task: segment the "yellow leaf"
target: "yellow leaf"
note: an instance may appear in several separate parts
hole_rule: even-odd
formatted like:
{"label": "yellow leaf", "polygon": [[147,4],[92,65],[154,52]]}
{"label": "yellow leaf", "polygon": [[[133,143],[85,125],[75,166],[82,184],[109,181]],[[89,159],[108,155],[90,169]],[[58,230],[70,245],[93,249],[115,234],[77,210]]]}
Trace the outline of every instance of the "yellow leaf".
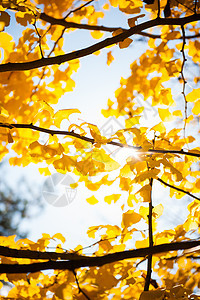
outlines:
{"label": "yellow leaf", "polygon": [[195,115],[199,115],[200,113],[200,100],[199,100],[194,103],[194,107],[193,107],[192,111]]}
{"label": "yellow leaf", "polygon": [[126,38],[124,41],[120,42],[119,43],[119,48],[122,49],[126,48],[131,44],[133,40],[129,38]]}
{"label": "yellow leaf", "polygon": [[3,28],[9,26],[10,22],[10,16],[7,12],[3,11],[1,11],[0,14],[0,31],[2,31],[5,29]]}
{"label": "yellow leaf", "polygon": [[129,207],[133,207],[133,201],[135,201],[136,197],[135,199],[135,195],[131,194],[130,194],[127,200],[127,203]]}
{"label": "yellow leaf", "polygon": [[118,29],[116,30],[112,33],[112,35],[113,37],[118,35],[124,32],[123,29]]}
{"label": "yellow leaf", "polygon": [[177,110],[173,112],[173,115],[178,117],[183,118],[183,115],[181,110]]}
{"label": "yellow leaf", "polygon": [[187,102],[193,102],[199,99],[200,99],[200,88],[196,89],[195,89],[186,96]]}
{"label": "yellow leaf", "polygon": [[135,116],[131,118],[125,120],[125,127],[128,128],[132,128],[134,125],[139,124],[140,116]]}
{"label": "yellow leaf", "polygon": [[107,65],[109,66],[112,62],[114,59],[113,55],[112,57],[112,53],[110,50],[107,54]]}
{"label": "yellow leaf", "polygon": [[93,205],[98,203],[99,201],[93,196],[90,197],[85,200],[90,204]]}
{"label": "yellow leaf", "polygon": [[140,214],[134,212],[134,210],[131,210],[127,211],[127,212],[123,214],[122,221],[122,226],[126,228],[127,228],[134,224],[138,223],[141,219],[142,218]]}
{"label": "yellow leaf", "polygon": [[120,198],[121,194],[113,194],[109,196],[105,196],[104,201],[108,203],[109,204],[113,203],[112,202],[113,200],[115,204],[119,198]]}
{"label": "yellow leaf", "polygon": [[10,135],[10,131],[7,136],[8,136],[8,143],[13,143],[14,141],[11,134]]}
{"label": "yellow leaf", "polygon": [[34,20],[35,19],[33,13],[29,12],[31,13],[26,13],[18,11],[15,16],[16,16],[16,21],[23,26],[27,26],[29,24],[27,23],[32,23]]}
{"label": "yellow leaf", "polygon": [[106,10],[110,9],[109,8],[109,4],[107,3],[103,5],[103,9]]}
{"label": "yellow leaf", "polygon": [[64,155],[59,159],[54,161],[53,164],[54,168],[59,172],[65,174],[66,174],[67,171],[70,172],[72,167],[75,163],[72,157],[65,155]]}
{"label": "yellow leaf", "polygon": [[92,37],[96,39],[98,39],[102,37],[103,37],[104,33],[99,31],[95,31],[97,30],[90,32]]}
{"label": "yellow leaf", "polygon": [[135,26],[135,22],[136,22],[138,18],[141,18],[145,16],[145,14],[141,14],[135,17],[131,18],[128,19],[128,23],[129,27],[134,27]]}
{"label": "yellow leaf", "polygon": [[68,297],[71,297],[71,290],[69,284],[65,283],[59,285],[58,286],[55,291],[56,298],[57,296],[60,299],[71,299]]}
{"label": "yellow leaf", "polygon": [[10,52],[12,51],[14,43],[13,41],[13,37],[9,34],[5,32],[1,32],[0,35],[0,47],[4,49],[5,51]]}
{"label": "yellow leaf", "polygon": [[147,291],[143,291],[141,295],[140,296],[139,300],[163,300],[165,295],[165,291],[160,289],[158,290],[153,290]]}
{"label": "yellow leaf", "polygon": [[74,113],[79,113],[81,112],[77,109],[63,109],[58,111],[57,111],[54,116],[54,122],[55,126],[60,127],[60,125],[62,121],[67,119],[68,121],[69,116]]}
{"label": "yellow leaf", "polygon": [[148,202],[150,201],[151,193],[151,187],[148,183],[148,185],[146,185],[139,190],[136,194],[140,194],[140,195],[143,199],[144,202]]}
{"label": "yellow leaf", "polygon": [[169,110],[170,109],[164,109],[158,108],[158,112],[160,117],[163,122],[168,122],[173,120],[173,117]]}
{"label": "yellow leaf", "polygon": [[166,132],[166,129],[163,123],[161,121],[160,123],[156,125],[153,127],[152,126],[152,130],[155,130],[155,132],[158,131],[159,133],[163,133]]}
{"label": "yellow leaf", "polygon": [[52,238],[54,239],[58,239],[63,243],[65,243],[66,240],[64,236],[63,238],[63,235],[61,233],[57,233],[53,235]]}
{"label": "yellow leaf", "polygon": [[51,172],[50,172],[48,167],[44,167],[46,168],[40,168],[38,169],[40,173],[41,174],[45,174],[43,175],[47,176],[51,175]]}
{"label": "yellow leaf", "polygon": [[154,218],[158,218],[162,215],[164,208],[162,204],[159,204],[153,208],[153,212],[152,215]]}

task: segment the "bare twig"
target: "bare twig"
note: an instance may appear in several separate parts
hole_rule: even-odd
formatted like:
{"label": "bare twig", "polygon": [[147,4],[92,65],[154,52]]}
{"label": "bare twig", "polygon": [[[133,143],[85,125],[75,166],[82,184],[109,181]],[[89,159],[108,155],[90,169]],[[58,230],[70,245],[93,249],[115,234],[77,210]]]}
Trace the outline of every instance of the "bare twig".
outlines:
{"label": "bare twig", "polygon": [[[150,178],[149,180],[149,184],[151,188],[149,203],[148,221],[148,233],[149,243],[149,247],[153,247],[154,242],[153,241],[153,226],[152,222],[153,214],[153,205],[152,194],[153,182],[153,178]],[[152,266],[152,254],[148,255],[147,264],[147,274],[145,280],[145,282],[144,291],[148,291],[149,289],[150,284],[151,280]],[[155,141],[155,135],[154,133],[153,145],[153,149],[154,149]],[[148,169],[151,169],[148,167],[147,165]]]}
{"label": "bare twig", "polygon": [[29,70],[49,65],[59,64],[76,59],[82,57],[87,56],[91,54],[108,46],[113,45],[119,42],[124,40],[134,34],[137,34],[146,29],[151,28],[158,26],[165,25],[178,25],[182,26],[188,23],[194,22],[195,21],[200,20],[200,14],[193,14],[193,15],[181,18],[157,18],[143,23],[133,27],[118,35],[113,37],[107,38],[104,40],[86,48],[62,55],[54,57],[44,58],[37,60],[28,62],[16,63],[8,63],[0,65],[0,72]]}
{"label": "bare twig", "polygon": [[[33,90],[30,97],[31,99],[35,93],[36,93],[39,86],[41,82],[44,77],[45,73],[47,67],[44,67],[38,83]],[[61,33],[61,34],[55,42],[53,46],[51,51],[49,53],[47,57],[51,57],[50,56],[53,52],[55,49],[55,48],[59,41],[62,37],[64,33],[65,29],[66,28],[64,28]]]}
{"label": "bare twig", "polygon": [[160,18],[160,0],[158,0],[158,9],[157,18]]}
{"label": "bare twig", "polygon": [[72,9],[69,13],[68,12],[64,18],[65,19],[71,14],[79,10],[80,10],[91,3],[92,2],[95,0],[89,0],[89,1],[77,8],[73,10]]}
{"label": "bare twig", "polygon": [[182,93],[183,95],[185,106],[185,113],[184,126],[183,130],[184,134],[184,138],[186,139],[186,132],[187,116],[187,101],[185,91],[185,87],[187,82],[186,81],[184,75],[184,69],[185,63],[187,60],[185,56],[184,48],[186,43],[185,38],[185,30],[183,25],[181,25],[182,35],[183,41],[182,45],[182,49],[180,50],[182,54],[182,59],[183,59],[182,63],[181,70],[180,72],[183,83]]}
{"label": "bare twig", "polygon": [[75,271],[74,269],[73,271],[72,271],[75,277],[76,282],[78,287],[79,293],[82,293],[85,297],[86,299],[90,300],[90,299],[87,295],[82,289],[79,284],[79,283],[76,272]]}
{"label": "bare twig", "polygon": [[[149,205],[148,223],[149,227],[149,247],[153,247],[153,237],[152,220],[152,214],[153,210],[152,199],[152,194],[153,178],[150,178],[150,183],[151,189]],[[152,254],[150,254],[149,256],[148,254],[147,267],[147,274],[145,280],[145,282],[144,291],[148,291],[151,279],[152,267]]]}
{"label": "bare twig", "polygon": [[34,27],[39,39],[38,42],[41,55],[42,58],[44,58],[44,57],[41,45],[41,36],[36,25],[36,18],[35,16],[35,20],[33,24]]}
{"label": "bare twig", "polygon": [[176,2],[189,10],[193,13],[195,12],[191,9],[191,8],[184,4],[182,4],[184,3],[178,0],[176,0]]}
{"label": "bare twig", "polygon": [[197,197],[189,192],[182,189],[178,187],[172,185],[168,183],[167,183],[161,179],[160,178],[156,178],[157,180],[166,186],[167,186],[180,192],[184,193],[197,200],[200,201],[200,198]]}
{"label": "bare twig", "polygon": [[197,13],[197,0],[195,0],[194,13]]}
{"label": "bare twig", "polygon": [[[63,135],[68,136],[73,138],[77,138],[83,140],[92,144],[95,144],[95,139],[91,138],[78,134],[73,131],[52,130],[36,126],[32,124],[15,124],[1,123],[0,121],[0,127],[5,128],[13,129],[18,128],[25,129],[29,129],[45,133],[52,135]],[[107,144],[117,146],[121,148],[128,148],[133,150],[134,151],[140,151],[140,153],[147,154],[159,153],[163,154],[167,153],[174,154],[184,155],[196,157],[200,157],[199,153],[192,152],[188,152],[181,150],[166,150],[154,149],[150,149],[146,151],[142,151],[142,147],[139,147],[126,144],[123,144],[119,142],[112,141],[108,141]]]}

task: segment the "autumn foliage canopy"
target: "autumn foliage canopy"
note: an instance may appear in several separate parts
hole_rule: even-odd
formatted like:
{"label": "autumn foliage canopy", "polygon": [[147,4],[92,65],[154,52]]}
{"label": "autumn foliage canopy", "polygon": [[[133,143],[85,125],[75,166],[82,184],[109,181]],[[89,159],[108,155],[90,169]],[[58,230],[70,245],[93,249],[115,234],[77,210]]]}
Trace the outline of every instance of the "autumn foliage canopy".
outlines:
{"label": "autumn foliage canopy", "polygon": [[[104,185],[109,193],[103,200],[109,204],[119,201],[122,192],[127,199],[121,207],[121,226],[109,225],[94,226],[88,229],[88,235],[95,247],[90,247],[91,255],[87,255],[83,247],[79,245],[74,250],[66,251],[63,246],[65,242],[65,234],[61,232],[51,237],[46,231],[37,242],[11,237],[0,237],[0,284],[5,295],[0,299],[114,299],[157,299],[161,300],[184,299],[199,299],[200,277],[199,273],[200,177],[199,117],[200,111],[200,38],[200,4],[198,0],[107,0],[103,1],[93,0],[62,0],[49,1],[45,0],[1,0],[0,5],[0,41],[1,53],[0,76],[0,152],[1,160],[8,156],[10,165],[26,166],[31,163],[39,164],[39,171],[46,176],[51,175],[52,168],[63,175],[71,171],[78,180],[71,188],[75,188],[81,183],[94,193],[92,197],[81,201],[87,201],[92,205],[98,202],[95,192]],[[103,135],[98,125],[81,121],[81,111],[68,103],[64,109],[57,110],[55,105],[65,93],[73,91],[75,87],[74,74],[79,71],[82,59],[94,54],[96,60],[106,54],[108,67],[116,60],[114,50],[119,47],[125,56],[127,50],[137,51],[137,39],[143,40],[144,52],[131,63],[129,76],[121,79],[117,90],[113,92],[113,100],[108,99],[107,107],[102,107],[102,113],[105,118],[123,121],[123,127],[108,137]],[[170,198],[180,206],[179,212],[187,210],[187,216],[183,223],[164,230],[158,224]],[[88,45],[68,51],[66,45],[68,37],[78,32],[89,32]],[[156,124],[144,125],[143,120],[145,104],[138,106],[138,98],[150,104],[156,113]],[[128,149],[133,152],[122,165],[105,146],[110,146],[114,149]],[[105,20],[107,14],[114,15],[115,13],[127,20],[124,28],[119,26],[117,16],[112,27]],[[161,197],[158,204],[154,205],[154,196],[158,194],[165,189],[165,198]],[[58,244],[54,252],[47,247],[53,238]],[[113,194],[112,187],[117,181],[120,193]]]}

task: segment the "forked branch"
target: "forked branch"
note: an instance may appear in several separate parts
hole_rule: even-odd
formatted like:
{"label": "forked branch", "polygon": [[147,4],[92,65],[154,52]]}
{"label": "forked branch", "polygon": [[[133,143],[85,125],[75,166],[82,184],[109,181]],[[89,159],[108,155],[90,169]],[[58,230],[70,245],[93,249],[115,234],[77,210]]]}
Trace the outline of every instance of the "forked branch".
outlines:
{"label": "forked branch", "polygon": [[167,18],[169,19],[161,18],[157,18],[153,20],[148,21],[133,27],[116,36],[104,39],[104,40],[93,45],[85,48],[62,55],[54,56],[56,57],[42,58],[34,61],[18,63],[8,63],[0,65],[0,72],[13,71],[20,71],[29,70],[42,67],[49,65],[59,64],[89,55],[99,50],[100,50],[124,40],[132,35],[140,33],[144,30],[158,26],[171,25],[178,25],[183,26],[189,23],[200,20],[200,14],[194,14],[189,16],[181,18]]}

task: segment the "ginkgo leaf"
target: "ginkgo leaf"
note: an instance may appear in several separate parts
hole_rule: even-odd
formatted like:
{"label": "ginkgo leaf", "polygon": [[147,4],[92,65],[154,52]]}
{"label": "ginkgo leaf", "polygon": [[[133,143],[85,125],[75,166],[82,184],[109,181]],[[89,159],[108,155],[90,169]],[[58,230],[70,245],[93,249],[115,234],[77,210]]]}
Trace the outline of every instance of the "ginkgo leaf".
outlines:
{"label": "ginkgo leaf", "polygon": [[131,44],[133,40],[129,38],[126,38],[124,41],[120,42],[119,43],[119,48],[122,49],[126,48]]}
{"label": "ginkgo leaf", "polygon": [[131,118],[125,120],[125,124],[126,128],[130,128],[137,124],[139,124],[140,116],[135,116]]}
{"label": "ginkgo leaf", "polygon": [[111,51],[110,50],[107,54],[107,65],[109,66],[112,62],[114,59],[114,58]]}
{"label": "ginkgo leaf", "polygon": [[200,100],[199,100],[194,103],[194,107],[193,107],[192,111],[195,115],[199,115],[200,113]]}
{"label": "ginkgo leaf", "polygon": [[187,102],[193,102],[199,99],[200,99],[200,88],[196,89],[193,89],[193,91],[186,95],[188,96],[186,96]]}
{"label": "ginkgo leaf", "polygon": [[164,210],[164,207],[161,203],[159,204],[155,206],[154,205],[152,216],[155,218],[159,218],[162,214]]}
{"label": "ginkgo leaf", "polygon": [[103,32],[97,31],[92,31],[90,32],[92,37],[96,39],[102,38],[104,34]]}
{"label": "ginkgo leaf", "polygon": [[141,18],[145,16],[145,14],[141,14],[132,18],[130,18],[128,19],[128,23],[129,27],[134,27],[135,26],[135,22],[136,22],[138,18]]}
{"label": "ginkgo leaf", "polygon": [[160,117],[163,122],[168,122],[173,120],[173,116],[170,112],[169,109],[164,109],[158,108],[158,112]]}
{"label": "ginkgo leaf", "polygon": [[144,202],[149,202],[151,198],[151,191],[152,189],[150,185],[149,184],[144,186],[135,194],[140,194],[140,195],[143,199]]}
{"label": "ginkgo leaf", "polygon": [[118,35],[124,32],[123,29],[120,28],[120,29],[115,30],[112,34],[113,37]]}
{"label": "ginkgo leaf", "polygon": [[93,196],[90,197],[85,200],[90,204],[93,205],[98,203],[99,201]]}
{"label": "ginkgo leaf", "polygon": [[143,291],[140,296],[139,300],[160,300],[164,299],[165,295],[165,291],[160,289],[157,290]]}
{"label": "ginkgo leaf", "polygon": [[8,143],[13,143],[14,141],[11,134],[10,135],[10,131],[7,136],[8,136]]}
{"label": "ginkgo leaf", "polygon": [[133,211],[135,210],[131,210],[127,211],[127,212],[123,214],[122,221],[122,226],[126,228],[127,228],[133,225],[134,224],[138,223],[141,219],[142,217],[141,215],[135,212]]}
{"label": "ginkgo leaf", "polygon": [[120,198],[121,194],[113,194],[109,196],[105,196],[104,199],[104,201],[109,204],[111,204],[113,200],[114,203],[116,203],[119,198]]}
{"label": "ginkgo leaf", "polygon": [[57,233],[53,235],[52,238],[54,239],[58,239],[63,243],[65,243],[66,240],[64,236],[60,233]]}
{"label": "ginkgo leaf", "polygon": [[60,127],[61,122],[64,120],[68,120],[70,115],[74,113],[79,113],[81,112],[77,109],[64,109],[57,111],[54,116],[54,122],[55,126]]}
{"label": "ginkgo leaf", "polygon": [[0,31],[2,31],[5,29],[3,28],[9,26],[10,22],[10,16],[7,12],[3,11],[1,11],[0,14]]}

